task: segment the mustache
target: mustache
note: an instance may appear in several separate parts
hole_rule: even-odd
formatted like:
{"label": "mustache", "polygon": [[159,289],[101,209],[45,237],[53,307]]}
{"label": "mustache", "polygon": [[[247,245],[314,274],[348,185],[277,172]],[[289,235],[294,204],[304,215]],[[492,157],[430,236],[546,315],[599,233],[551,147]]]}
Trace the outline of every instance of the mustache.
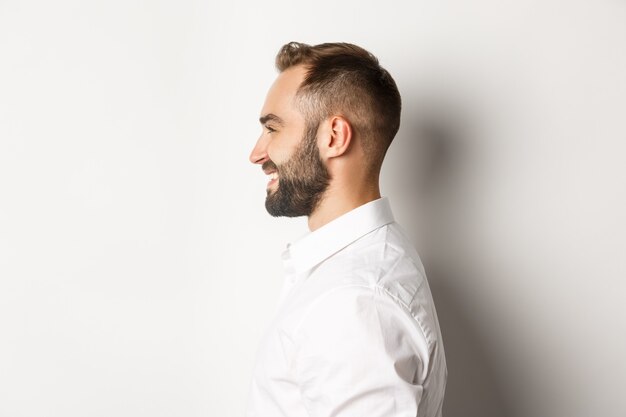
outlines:
{"label": "mustache", "polygon": [[269,160],[262,164],[262,170],[264,171],[268,169],[278,170],[277,166],[276,165],[273,161]]}

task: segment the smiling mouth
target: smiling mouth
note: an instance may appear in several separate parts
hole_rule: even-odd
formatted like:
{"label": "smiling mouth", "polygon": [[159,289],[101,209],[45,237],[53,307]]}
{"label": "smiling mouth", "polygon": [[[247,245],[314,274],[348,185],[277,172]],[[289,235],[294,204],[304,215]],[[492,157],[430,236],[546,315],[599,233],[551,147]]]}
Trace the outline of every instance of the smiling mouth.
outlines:
{"label": "smiling mouth", "polygon": [[268,171],[270,172],[266,172],[267,177],[269,180],[266,187],[269,192],[269,189],[274,187],[278,182],[278,177],[279,179],[278,172],[276,171]]}
{"label": "smiling mouth", "polygon": [[279,178],[278,170],[276,165],[271,161],[267,161],[261,166],[262,170],[269,180],[267,187],[268,189],[273,186],[278,182]]}

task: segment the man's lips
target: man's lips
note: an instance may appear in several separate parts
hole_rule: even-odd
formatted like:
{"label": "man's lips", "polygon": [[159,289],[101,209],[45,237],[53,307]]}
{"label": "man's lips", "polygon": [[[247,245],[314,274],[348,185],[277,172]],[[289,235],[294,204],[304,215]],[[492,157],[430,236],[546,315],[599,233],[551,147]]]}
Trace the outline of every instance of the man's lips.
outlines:
{"label": "man's lips", "polygon": [[274,164],[270,162],[266,162],[262,167],[263,172],[267,175],[269,179],[268,186],[269,187],[274,184],[278,181],[278,175],[277,168]]}
{"label": "man's lips", "polygon": [[265,168],[267,169],[263,169],[263,172],[268,176],[270,180],[273,180],[278,178],[278,174],[277,169],[273,168]]}

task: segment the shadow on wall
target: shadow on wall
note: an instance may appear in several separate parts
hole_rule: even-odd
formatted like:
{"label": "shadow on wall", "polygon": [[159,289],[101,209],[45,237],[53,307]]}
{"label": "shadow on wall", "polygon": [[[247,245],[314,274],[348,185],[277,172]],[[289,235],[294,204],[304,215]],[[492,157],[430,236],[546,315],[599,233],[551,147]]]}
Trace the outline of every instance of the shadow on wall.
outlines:
{"label": "shadow on wall", "polygon": [[449,374],[443,411],[444,417],[500,417],[513,415],[498,382],[496,365],[490,359],[487,338],[481,338],[480,324],[473,311],[478,308],[464,292],[478,276],[476,265],[472,265],[472,243],[477,241],[472,236],[472,227],[467,225],[468,219],[463,216],[466,207],[471,205],[471,189],[481,184],[470,184],[473,164],[480,163],[479,150],[475,143],[479,132],[468,118],[462,118],[459,112],[450,106],[422,103],[419,110],[404,119],[403,133],[405,137],[403,141],[400,166],[406,169],[391,175],[401,180],[403,194],[410,196],[411,200],[403,202],[415,213],[415,224],[408,228],[423,260],[435,301],[443,336]]}

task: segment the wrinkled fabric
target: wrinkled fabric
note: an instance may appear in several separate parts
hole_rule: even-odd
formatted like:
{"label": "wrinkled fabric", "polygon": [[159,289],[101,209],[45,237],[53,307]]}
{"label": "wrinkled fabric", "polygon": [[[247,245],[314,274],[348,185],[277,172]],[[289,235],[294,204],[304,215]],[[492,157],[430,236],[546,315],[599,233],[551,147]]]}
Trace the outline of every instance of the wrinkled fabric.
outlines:
{"label": "wrinkled fabric", "polygon": [[276,316],[268,328],[259,348],[250,393],[247,417],[440,417],[447,376],[446,364],[440,329],[432,297],[420,259],[394,218],[387,198],[381,198],[359,207],[327,224],[287,247],[283,255],[285,282]]}

